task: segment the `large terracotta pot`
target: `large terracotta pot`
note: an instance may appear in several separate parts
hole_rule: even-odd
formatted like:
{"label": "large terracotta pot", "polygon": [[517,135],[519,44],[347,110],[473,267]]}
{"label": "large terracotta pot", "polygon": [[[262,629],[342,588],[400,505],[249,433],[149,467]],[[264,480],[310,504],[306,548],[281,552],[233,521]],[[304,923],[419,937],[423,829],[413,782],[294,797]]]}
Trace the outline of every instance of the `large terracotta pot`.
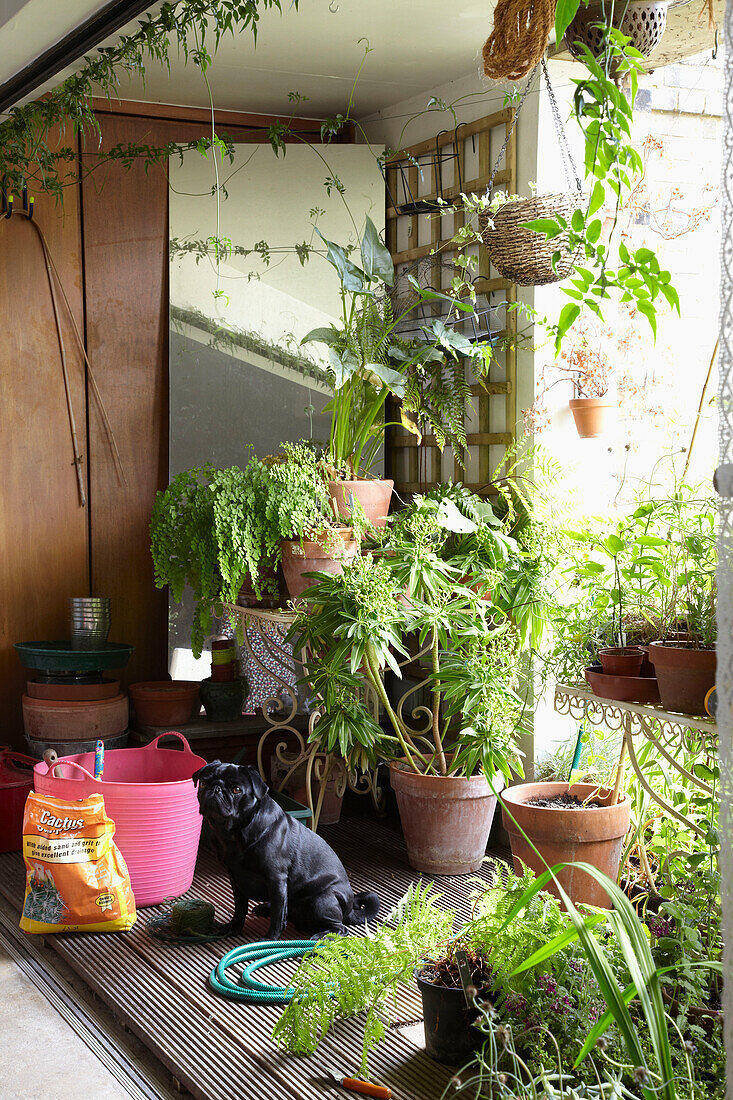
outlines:
{"label": "large terracotta pot", "polygon": [[391,479],[361,479],[357,480],[329,480],[329,491],[338,508],[339,515],[345,519],[350,519],[352,514],[350,496],[358,501],[370,523],[378,529],[385,528],[395,481]]}
{"label": "large terracotta pot", "polygon": [[[630,800],[626,797],[616,805],[581,809],[565,809],[525,805],[533,797],[554,797],[568,791],[568,784],[563,782],[523,783],[508,789],[501,795],[503,825],[510,837],[515,872],[522,875],[523,863],[538,875],[558,863],[584,862],[593,865],[615,882],[630,820]],[[603,886],[586,873],[575,868],[566,867],[556,876],[574,903],[587,903],[603,908],[611,908],[609,898]],[[599,802],[610,793],[591,784],[574,784],[572,791],[581,801],[598,791]],[[518,826],[526,833],[543,858],[538,856],[519,830]],[[559,896],[551,879],[546,890]]]}
{"label": "large terracotta pot", "polygon": [[602,434],[605,429],[608,409],[612,406],[603,398],[579,398],[570,400],[570,408],[574,418],[577,431],[580,438],[593,438]]}
{"label": "large terracotta pot", "polygon": [[[344,563],[352,561],[358,550],[358,545],[350,528],[345,527],[329,533],[328,550],[319,542],[309,540],[297,541],[283,541],[281,545],[282,565],[288,592],[293,599],[298,597],[315,582],[303,574],[318,571],[334,575],[342,572]],[[330,542],[335,539],[336,544],[335,551]]]}
{"label": "large terracotta pot", "polygon": [[[462,875],[474,872],[480,867],[484,857],[496,806],[496,797],[483,774],[469,779],[417,774],[403,761],[390,763],[390,782],[396,794],[409,862],[415,870],[437,875]],[[492,784],[497,793],[503,786],[503,777],[496,776]]]}
{"label": "large terracotta pot", "polygon": [[43,741],[71,741],[102,739],[124,733],[128,724],[128,697],[121,693],[111,699],[84,701],[47,700],[23,695],[22,706],[25,733],[31,739]]}
{"label": "large terracotta pot", "polygon": [[648,647],[649,659],[654,666],[662,705],[666,710],[693,715],[702,715],[706,714],[705,697],[715,684],[717,662],[715,649],[697,649],[654,641]]}

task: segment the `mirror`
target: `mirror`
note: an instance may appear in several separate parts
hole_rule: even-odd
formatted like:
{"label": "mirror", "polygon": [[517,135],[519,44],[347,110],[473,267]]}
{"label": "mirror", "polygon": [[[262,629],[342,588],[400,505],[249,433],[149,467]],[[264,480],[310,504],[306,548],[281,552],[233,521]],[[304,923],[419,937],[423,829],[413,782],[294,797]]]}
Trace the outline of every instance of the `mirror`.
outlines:
{"label": "mirror", "polygon": [[[259,458],[278,450],[281,441],[302,439],[327,440],[329,419],[322,412],[330,394],[323,382],[324,345],[299,343],[312,328],[333,324],[339,312],[338,278],[323,254],[312,250],[321,245],[313,224],[328,238],[343,245],[356,244],[368,214],[381,232],[384,224],[384,184],[373,153],[367,146],[288,144],[285,155],[275,156],[269,144],[236,144],[233,163],[205,158],[194,149],[170,166],[170,475],[209,462],[217,466],[245,465],[250,444]],[[185,604],[171,609],[170,650],[189,650],[191,609]],[[172,667],[173,675],[207,676],[209,659],[204,655],[200,666]]]}

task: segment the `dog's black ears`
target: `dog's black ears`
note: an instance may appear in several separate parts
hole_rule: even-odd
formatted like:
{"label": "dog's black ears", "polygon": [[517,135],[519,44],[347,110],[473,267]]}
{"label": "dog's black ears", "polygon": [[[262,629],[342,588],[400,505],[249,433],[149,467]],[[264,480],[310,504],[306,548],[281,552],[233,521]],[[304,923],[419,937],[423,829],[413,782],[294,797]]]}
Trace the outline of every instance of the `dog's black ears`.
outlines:
{"label": "dog's black ears", "polygon": [[268,791],[268,786],[262,778],[257,768],[250,766],[248,768],[252,785],[253,792],[256,798],[260,799],[264,798]]}
{"label": "dog's black ears", "polygon": [[221,766],[221,762],[217,760],[203,766],[192,775],[192,779],[194,783],[198,783],[202,778],[206,778],[211,771]]}

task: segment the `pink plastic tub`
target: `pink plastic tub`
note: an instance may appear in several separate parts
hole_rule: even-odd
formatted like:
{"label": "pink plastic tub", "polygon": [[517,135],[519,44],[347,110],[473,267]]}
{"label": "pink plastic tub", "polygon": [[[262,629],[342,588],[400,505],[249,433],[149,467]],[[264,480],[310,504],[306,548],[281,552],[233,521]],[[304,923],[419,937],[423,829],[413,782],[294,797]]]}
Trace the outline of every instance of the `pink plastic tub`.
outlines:
{"label": "pink plastic tub", "polygon": [[137,907],[152,906],[185,893],[192,883],[202,823],[192,775],[207,762],[192,752],[186,739],[178,733],[160,735],[180,737],[185,751],[157,748],[159,737],[143,748],[110,750],[105,753],[103,780],[94,780],[94,752],[62,758],[49,768],[44,761],[34,767],[35,792],[70,800],[82,799],[94,793],[103,793],[107,814],[116,824],[115,840],[127,864]]}

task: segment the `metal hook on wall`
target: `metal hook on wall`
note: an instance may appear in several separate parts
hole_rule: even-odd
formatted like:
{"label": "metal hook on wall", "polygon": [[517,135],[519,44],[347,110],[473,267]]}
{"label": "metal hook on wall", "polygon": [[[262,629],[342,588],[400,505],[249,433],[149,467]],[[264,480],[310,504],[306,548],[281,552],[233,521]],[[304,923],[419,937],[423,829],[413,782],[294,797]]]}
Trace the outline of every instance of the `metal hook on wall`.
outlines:
{"label": "metal hook on wall", "polygon": [[339,4],[334,2],[336,0],[330,0],[329,6],[329,10],[333,15],[339,11]]}
{"label": "metal hook on wall", "polygon": [[[14,198],[12,193],[8,195],[6,181],[4,178],[0,189],[0,217],[6,219],[10,219],[15,209]],[[21,208],[18,212],[23,214],[30,220],[32,220],[34,211],[34,201],[33,196],[29,199],[27,186],[24,186],[22,193],[22,204]]]}

